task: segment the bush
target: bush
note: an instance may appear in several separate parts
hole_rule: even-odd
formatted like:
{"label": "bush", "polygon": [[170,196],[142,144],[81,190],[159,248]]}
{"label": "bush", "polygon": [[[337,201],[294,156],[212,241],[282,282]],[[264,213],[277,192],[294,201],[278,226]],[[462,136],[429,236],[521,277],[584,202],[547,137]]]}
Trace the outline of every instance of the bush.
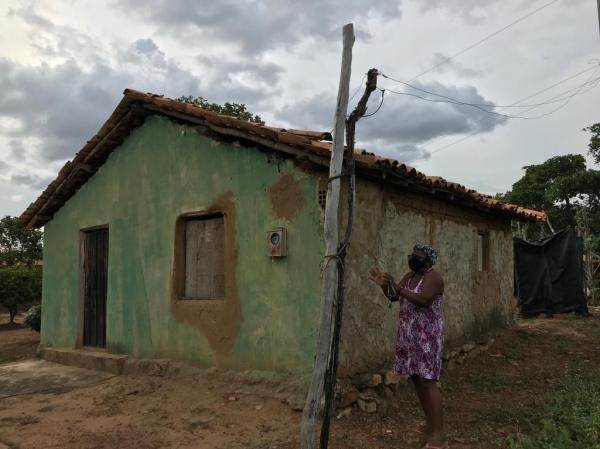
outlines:
{"label": "bush", "polygon": [[40,332],[41,324],[41,306],[42,305],[38,304],[33,306],[27,311],[24,322],[28,326],[36,332]]}
{"label": "bush", "polygon": [[30,267],[22,266],[0,267],[0,305],[6,308],[10,314],[10,323],[14,322],[14,317],[18,312],[19,306],[29,305],[41,302],[42,282],[42,266],[36,266]]}
{"label": "bush", "polygon": [[561,388],[550,394],[545,416],[536,424],[529,435],[517,440],[509,440],[509,448],[514,449],[581,449],[600,448],[600,377],[598,371],[582,371],[571,374]]}

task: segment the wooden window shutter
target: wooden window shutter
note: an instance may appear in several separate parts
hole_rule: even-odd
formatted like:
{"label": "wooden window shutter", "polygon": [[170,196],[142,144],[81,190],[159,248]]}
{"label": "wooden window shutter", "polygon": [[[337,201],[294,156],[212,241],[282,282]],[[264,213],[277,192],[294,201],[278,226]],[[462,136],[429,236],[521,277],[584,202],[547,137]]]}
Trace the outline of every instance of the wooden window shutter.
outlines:
{"label": "wooden window shutter", "polygon": [[184,297],[188,299],[213,299],[225,297],[224,260],[225,247],[224,218],[222,214],[218,216],[200,217],[187,219],[185,223],[185,278]]}

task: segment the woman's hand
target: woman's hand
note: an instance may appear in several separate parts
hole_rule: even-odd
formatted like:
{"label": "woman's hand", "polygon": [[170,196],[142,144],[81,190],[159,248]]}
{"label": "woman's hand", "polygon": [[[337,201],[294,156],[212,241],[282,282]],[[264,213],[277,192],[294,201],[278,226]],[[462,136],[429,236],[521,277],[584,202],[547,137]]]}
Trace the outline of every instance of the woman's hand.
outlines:
{"label": "woman's hand", "polygon": [[372,281],[381,287],[386,284],[385,283],[384,276],[386,273],[384,273],[382,269],[378,265],[374,265],[369,269],[368,274],[368,279]]}
{"label": "woman's hand", "polygon": [[368,278],[382,288],[383,288],[393,282],[393,278],[390,274],[385,272],[377,265],[375,265],[369,269],[369,276]]}

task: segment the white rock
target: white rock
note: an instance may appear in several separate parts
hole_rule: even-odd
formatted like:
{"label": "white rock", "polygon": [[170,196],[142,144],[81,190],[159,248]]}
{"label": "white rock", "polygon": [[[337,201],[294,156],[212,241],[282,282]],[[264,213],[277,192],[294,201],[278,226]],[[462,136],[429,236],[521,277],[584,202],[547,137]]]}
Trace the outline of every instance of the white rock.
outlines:
{"label": "white rock", "polygon": [[375,413],[377,410],[377,403],[374,401],[367,401],[359,398],[358,403],[359,407],[363,412],[368,413]]}

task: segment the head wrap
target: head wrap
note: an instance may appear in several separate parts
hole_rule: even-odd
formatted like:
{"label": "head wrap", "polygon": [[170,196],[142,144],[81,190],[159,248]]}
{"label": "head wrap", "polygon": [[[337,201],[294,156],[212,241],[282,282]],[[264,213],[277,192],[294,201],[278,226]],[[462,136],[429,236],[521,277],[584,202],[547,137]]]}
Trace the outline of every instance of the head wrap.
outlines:
{"label": "head wrap", "polygon": [[432,247],[430,246],[419,243],[418,243],[414,246],[413,251],[420,251],[426,254],[427,257],[431,265],[435,265],[436,262],[438,257],[438,251]]}

